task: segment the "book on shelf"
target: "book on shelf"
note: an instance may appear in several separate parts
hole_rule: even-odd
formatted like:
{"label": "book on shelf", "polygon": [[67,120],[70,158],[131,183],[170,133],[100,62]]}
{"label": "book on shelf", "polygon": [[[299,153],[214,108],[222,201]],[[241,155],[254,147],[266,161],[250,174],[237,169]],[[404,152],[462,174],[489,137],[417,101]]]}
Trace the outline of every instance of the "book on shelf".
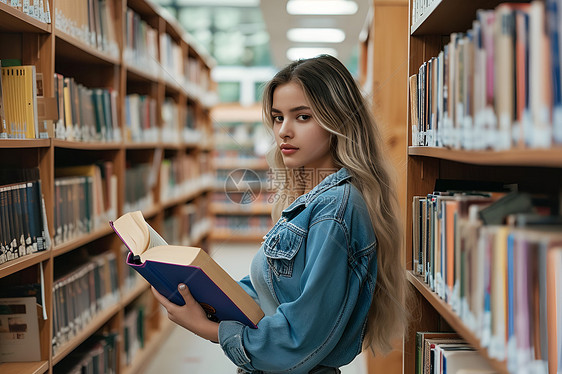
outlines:
{"label": "book on shelf", "polygon": [[53,332],[52,349],[54,355],[66,343],[83,330],[94,317],[117,303],[119,299],[119,286],[116,255],[112,252],[107,252],[96,255],[85,255],[81,253],[70,253],[70,257],[56,263],[53,286]]}
{"label": "book on shelf", "polygon": [[414,273],[424,276],[424,280],[435,293],[451,306],[452,310],[474,334],[491,358],[507,362],[508,370],[512,371],[519,367],[558,367],[561,353],[554,350],[553,344],[558,345],[561,337],[558,318],[561,302],[556,281],[556,274],[562,266],[559,255],[562,241],[562,217],[556,215],[558,211],[557,204],[544,197],[511,192],[498,199],[484,196],[443,196],[438,194],[416,197],[413,202],[413,245]]}
{"label": "book on shelf", "polygon": [[159,292],[175,304],[184,305],[185,303],[177,288],[180,283],[186,284],[194,298],[203,306],[210,319],[219,321],[224,320],[236,320],[255,328],[260,319],[265,315],[258,305],[225,270],[223,270],[203,249],[192,247],[167,245],[166,241],[145,221],[141,211],[136,211],[125,214],[110,224],[116,233],[128,248],[130,252],[127,258],[127,264],[136,270]]}
{"label": "book on shelf", "polygon": [[31,139],[49,136],[39,132],[38,114],[37,107],[37,83],[36,68],[33,64],[23,66],[7,66],[1,67],[2,83],[1,83],[4,118],[6,126],[0,128],[0,138],[8,138]]}
{"label": "book on shelf", "polygon": [[46,214],[39,176],[39,168],[23,169],[13,169],[7,168],[0,171],[0,264],[27,255],[50,248],[50,238],[47,225]]}
{"label": "book on shelf", "polygon": [[20,0],[16,1],[10,0],[0,0],[2,2],[7,4],[29,16],[34,18],[42,22],[47,23],[51,23],[51,17],[49,1],[41,0]]}
{"label": "book on shelf", "polygon": [[105,53],[112,57],[117,58],[119,53],[119,48],[117,43],[113,12],[113,2],[105,0],[78,0],[76,1],[59,1],[55,8],[56,28],[61,31],[100,51]]}
{"label": "book on shelf", "polygon": [[61,167],[55,169],[55,212],[54,216],[55,222],[55,241],[57,245],[76,237],[93,231],[100,228],[103,222],[116,217],[117,207],[117,177],[113,171],[113,163],[108,160],[94,164],[77,166]]}
{"label": "book on shelf", "polygon": [[559,20],[562,1],[558,0],[549,0],[526,3],[503,3],[491,10],[478,10],[472,28],[464,32],[451,33],[449,41],[437,55],[422,63],[417,73],[412,75],[409,80],[412,141],[412,146],[434,146],[470,150],[505,150],[515,148],[548,148],[562,144],[562,96],[560,40],[562,24]]}
{"label": "book on shelf", "polygon": [[94,334],[81,344],[60,362],[55,367],[54,371],[68,373],[114,373],[118,371],[117,348],[117,342],[120,341],[118,332],[108,331],[103,331]]}
{"label": "book on shelf", "polygon": [[5,362],[20,362],[41,361],[39,329],[38,320],[38,308],[35,297],[16,297],[14,298],[0,298],[0,363]]}
{"label": "book on shelf", "polygon": [[56,126],[56,137],[61,139],[81,141],[119,141],[121,137],[117,119],[117,93],[114,89],[88,88],[76,82],[74,78],[55,73],[54,80],[55,97],[58,108],[58,120]]}

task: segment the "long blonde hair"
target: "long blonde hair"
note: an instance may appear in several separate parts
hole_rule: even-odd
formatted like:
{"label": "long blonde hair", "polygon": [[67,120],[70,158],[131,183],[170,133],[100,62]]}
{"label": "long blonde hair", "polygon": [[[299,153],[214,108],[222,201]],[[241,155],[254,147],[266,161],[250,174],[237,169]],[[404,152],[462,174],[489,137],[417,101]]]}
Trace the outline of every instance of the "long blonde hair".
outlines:
{"label": "long blonde hair", "polygon": [[[353,185],[360,191],[367,205],[374,231],[378,242],[377,257],[378,263],[377,282],[368,316],[368,328],[363,345],[382,353],[390,351],[394,339],[402,336],[407,326],[408,312],[404,305],[407,286],[404,269],[401,263],[402,233],[398,201],[392,169],[383,149],[383,141],[369,108],[351,74],[339,60],[326,54],[314,58],[295,61],[280,71],[265,86],[263,96],[263,108],[264,122],[268,128],[273,129],[272,105],[274,91],[278,86],[291,82],[299,84],[312,109],[313,115],[320,125],[331,134],[331,150],[333,159],[337,168],[345,167],[349,171]],[[275,222],[281,213],[294,199],[304,192],[292,185],[297,170],[286,170],[279,147],[273,147],[267,156],[270,167],[274,170],[284,170],[284,173],[276,173],[278,190],[276,196],[280,196],[274,204],[272,216]]]}

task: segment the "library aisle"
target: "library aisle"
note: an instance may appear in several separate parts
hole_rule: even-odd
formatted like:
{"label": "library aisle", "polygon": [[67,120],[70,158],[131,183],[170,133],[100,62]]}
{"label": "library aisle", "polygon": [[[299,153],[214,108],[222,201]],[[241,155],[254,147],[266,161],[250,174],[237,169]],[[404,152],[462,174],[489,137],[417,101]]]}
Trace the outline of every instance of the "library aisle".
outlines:
{"label": "library aisle", "polygon": [[[199,338],[177,325],[146,368],[145,374],[178,374],[182,373],[197,374],[205,373],[218,374],[236,374],[236,368],[224,354],[219,346]],[[251,260],[259,247],[259,243],[231,243],[224,241],[219,242],[215,241],[211,245],[210,249],[213,257],[235,279],[240,279],[248,273]],[[360,355],[350,364],[340,369],[343,374],[367,374],[366,361],[364,355]]]}

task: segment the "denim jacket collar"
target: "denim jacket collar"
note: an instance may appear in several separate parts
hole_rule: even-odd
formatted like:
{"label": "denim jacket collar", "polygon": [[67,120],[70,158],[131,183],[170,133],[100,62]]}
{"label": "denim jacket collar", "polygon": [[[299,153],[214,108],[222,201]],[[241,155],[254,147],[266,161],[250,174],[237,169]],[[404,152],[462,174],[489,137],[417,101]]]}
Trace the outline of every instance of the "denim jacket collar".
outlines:
{"label": "denim jacket collar", "polygon": [[347,180],[351,178],[351,176],[346,168],[340,168],[338,171],[329,175],[325,178],[309,192],[300,196],[288,207],[282,212],[283,216],[287,215],[299,208],[304,206],[305,208],[311,202],[320,194],[326,190],[338,185]]}

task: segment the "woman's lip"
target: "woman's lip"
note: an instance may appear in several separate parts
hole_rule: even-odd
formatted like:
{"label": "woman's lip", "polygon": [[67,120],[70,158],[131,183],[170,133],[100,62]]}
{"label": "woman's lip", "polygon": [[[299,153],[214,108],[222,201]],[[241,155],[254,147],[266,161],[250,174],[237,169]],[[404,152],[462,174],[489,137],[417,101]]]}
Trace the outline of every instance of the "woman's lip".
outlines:
{"label": "woman's lip", "polygon": [[285,155],[290,155],[294,153],[299,149],[297,148],[285,148],[281,149],[281,152]]}

